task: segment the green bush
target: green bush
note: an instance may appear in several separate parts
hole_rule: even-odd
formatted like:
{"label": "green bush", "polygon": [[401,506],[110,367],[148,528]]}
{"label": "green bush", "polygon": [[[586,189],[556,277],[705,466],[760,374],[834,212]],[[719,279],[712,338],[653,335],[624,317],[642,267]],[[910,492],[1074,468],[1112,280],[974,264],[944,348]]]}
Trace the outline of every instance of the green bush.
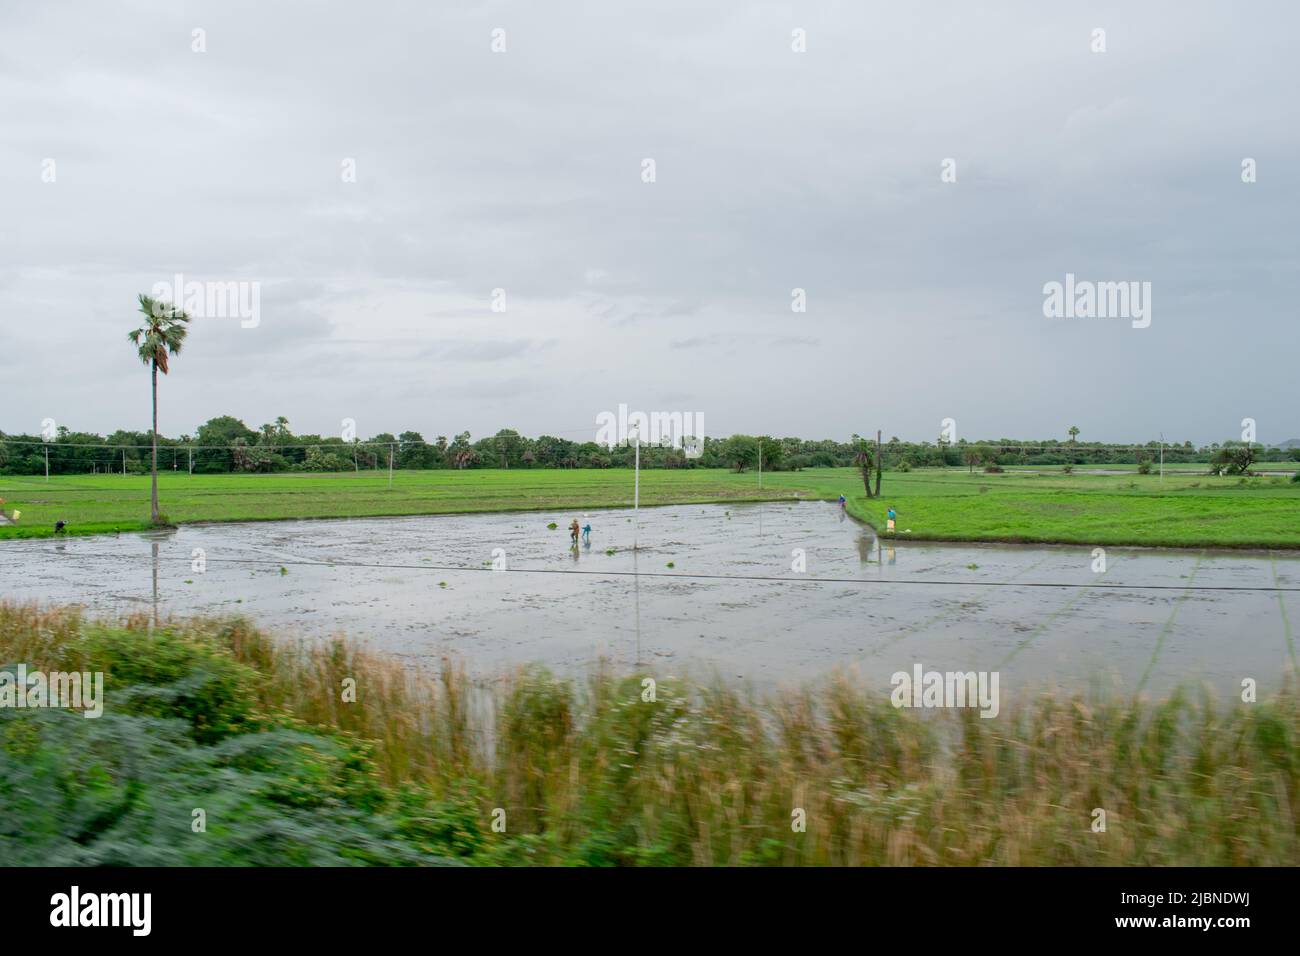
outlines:
{"label": "green bush", "polygon": [[21,711],[0,710],[0,857],[9,865],[68,866],[221,866],[440,865],[449,862],[440,854],[405,840],[400,820],[382,812],[372,799],[376,789],[355,771],[347,746],[326,736],[281,730],[232,737],[211,747],[196,744],[185,721],[109,714],[94,720],[63,710]]}
{"label": "green bush", "polygon": [[143,630],[92,627],[85,630],[80,652],[83,660],[79,669],[105,672],[105,696],[120,713],[182,719],[190,725],[192,734],[199,743],[208,743],[261,726],[254,710],[259,673],[207,643],[185,637],[169,629]]}
{"label": "green bush", "polygon": [[[473,683],[454,666],[430,674],[338,642],[311,646],[280,643],[237,620],[201,619],[155,629],[143,615],[109,627],[85,623],[78,611],[0,604],[0,660],[27,660],[39,666],[111,671],[103,717],[50,709],[0,709],[0,858],[12,865],[351,865],[471,863],[485,865],[1293,865],[1300,857],[1300,707],[1291,684],[1254,705],[1178,693],[1164,701],[1043,693],[1022,698],[993,721],[969,711],[916,716],[845,676],[762,698],[728,685],[619,677],[598,669],[586,682],[568,681],[531,667],[490,683]],[[1098,841],[1086,825],[1093,806],[1108,807],[1111,837]],[[340,674],[354,674],[363,692],[355,705],[339,702]],[[791,808],[807,810],[808,831],[791,830]]]}

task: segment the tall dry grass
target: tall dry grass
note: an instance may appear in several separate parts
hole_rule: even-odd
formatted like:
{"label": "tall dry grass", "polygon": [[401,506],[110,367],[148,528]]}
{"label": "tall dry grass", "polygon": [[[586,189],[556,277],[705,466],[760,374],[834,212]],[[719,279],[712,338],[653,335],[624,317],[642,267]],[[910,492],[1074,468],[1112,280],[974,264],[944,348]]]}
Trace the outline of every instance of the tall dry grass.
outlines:
{"label": "tall dry grass", "polygon": [[[1294,865],[1300,861],[1300,711],[1292,685],[1261,703],[1222,705],[1204,691],[1189,691],[1155,702],[1046,693],[985,720],[970,711],[918,713],[895,709],[841,673],[808,688],[762,697],[732,685],[659,682],[656,702],[644,701],[641,679],[598,668],[581,680],[560,679],[536,668],[521,668],[488,683],[473,681],[456,661],[422,671],[343,639],[313,643],[278,641],[239,618],[165,621],[164,633],[199,652],[225,655],[247,669],[258,712],[273,719],[372,741],[374,770],[387,788],[437,816],[448,805],[466,816],[468,856],[481,850],[490,862],[847,865]],[[21,661],[46,669],[93,669],[105,635],[150,633],[147,616],[93,622],[72,608],[43,609],[0,603],[0,663]],[[494,834],[487,825],[496,809],[505,810],[506,833]],[[1106,811],[1106,832],[1093,832],[1095,809]],[[356,702],[343,700],[348,681],[355,681]]]}

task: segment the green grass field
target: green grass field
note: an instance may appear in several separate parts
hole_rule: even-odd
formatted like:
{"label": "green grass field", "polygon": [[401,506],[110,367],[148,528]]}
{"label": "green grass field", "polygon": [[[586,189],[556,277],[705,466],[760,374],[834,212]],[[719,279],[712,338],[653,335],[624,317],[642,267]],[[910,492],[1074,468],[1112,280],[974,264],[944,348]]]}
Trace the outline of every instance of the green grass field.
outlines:
{"label": "green grass field", "polygon": [[[1059,470],[1009,471],[1001,475],[970,474],[964,469],[930,469],[885,473],[880,499],[866,499],[856,470],[830,468],[765,474],[761,490],[757,474],[713,470],[643,470],[640,500],[643,505],[850,497],[850,514],[883,529],[888,506],[897,509],[900,539],[1206,547],[1300,548],[1300,485],[1282,477],[1216,478],[1186,470],[1159,476],[1062,474]],[[391,490],[386,472],[217,476],[160,475],[160,507],[173,523],[625,507],[633,503],[632,474],[625,470],[539,470],[396,471]],[[102,476],[0,477],[4,513],[21,512],[19,523],[0,525],[0,538],[51,536],[55,520],[68,521],[71,534],[140,530],[148,526],[148,476]]]}
{"label": "green grass field", "polygon": [[849,504],[852,515],[884,529],[886,509],[893,506],[898,514],[896,537],[926,540],[1020,542],[1181,547],[1300,548],[1300,485],[1280,476],[1245,479],[1190,473],[1142,476],[1065,475],[1047,471],[990,475],[954,469],[885,474],[881,499],[853,498]]}
{"label": "green grass field", "polygon": [[[161,509],[173,523],[269,520],[303,518],[384,516],[632,506],[634,476],[627,470],[536,470],[395,471],[391,489],[386,471],[357,473],[193,476],[164,473],[159,476]],[[18,525],[0,525],[0,537],[48,537],[56,520],[68,521],[71,533],[86,534],[145,529],[149,523],[149,476],[99,476],[41,478],[0,476],[0,492],[5,513],[22,512]],[[814,479],[759,489],[756,476],[719,470],[647,470],[641,472],[640,501],[642,505],[813,497]]]}

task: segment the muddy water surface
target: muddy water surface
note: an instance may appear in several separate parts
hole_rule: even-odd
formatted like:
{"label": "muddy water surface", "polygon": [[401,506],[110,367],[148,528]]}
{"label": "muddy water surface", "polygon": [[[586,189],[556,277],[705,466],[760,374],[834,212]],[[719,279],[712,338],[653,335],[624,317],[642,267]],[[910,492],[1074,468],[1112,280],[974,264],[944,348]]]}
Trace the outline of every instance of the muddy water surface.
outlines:
{"label": "muddy water surface", "polygon": [[[827,503],[645,508],[635,529],[630,511],[504,514],[188,526],[170,534],[12,542],[0,544],[0,594],[10,599],[81,603],[101,613],[157,607],[160,614],[241,613],[283,633],[308,637],[345,632],[402,657],[433,661],[451,652],[482,674],[530,660],[575,673],[603,655],[624,669],[639,663],[659,674],[713,674],[763,685],[800,683],[842,666],[887,689],[892,672],[913,669],[999,671],[1003,696],[1052,684],[1076,688],[1096,681],[1121,690],[1163,692],[1180,681],[1207,681],[1222,694],[1234,693],[1245,676],[1270,689],[1295,657],[1293,623],[1300,617],[1300,556],[1285,553],[1187,552],[1107,549],[1104,572],[1090,548],[936,545],[902,541],[890,546]],[[571,550],[566,528],[573,516],[592,525],[591,543]]]}

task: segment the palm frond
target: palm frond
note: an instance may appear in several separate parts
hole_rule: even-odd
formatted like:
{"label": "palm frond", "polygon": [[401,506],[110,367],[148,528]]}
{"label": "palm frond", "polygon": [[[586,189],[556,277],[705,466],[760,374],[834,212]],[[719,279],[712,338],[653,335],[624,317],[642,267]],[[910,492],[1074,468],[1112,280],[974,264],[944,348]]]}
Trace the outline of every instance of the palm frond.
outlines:
{"label": "palm frond", "polygon": [[178,355],[188,331],[186,326],[192,319],[186,312],[172,304],[144,294],[138,294],[139,311],[147,316],[147,325],[128,334],[128,339],[137,346],[139,357],[144,365],[154,364],[166,375],[169,370],[169,355]]}

